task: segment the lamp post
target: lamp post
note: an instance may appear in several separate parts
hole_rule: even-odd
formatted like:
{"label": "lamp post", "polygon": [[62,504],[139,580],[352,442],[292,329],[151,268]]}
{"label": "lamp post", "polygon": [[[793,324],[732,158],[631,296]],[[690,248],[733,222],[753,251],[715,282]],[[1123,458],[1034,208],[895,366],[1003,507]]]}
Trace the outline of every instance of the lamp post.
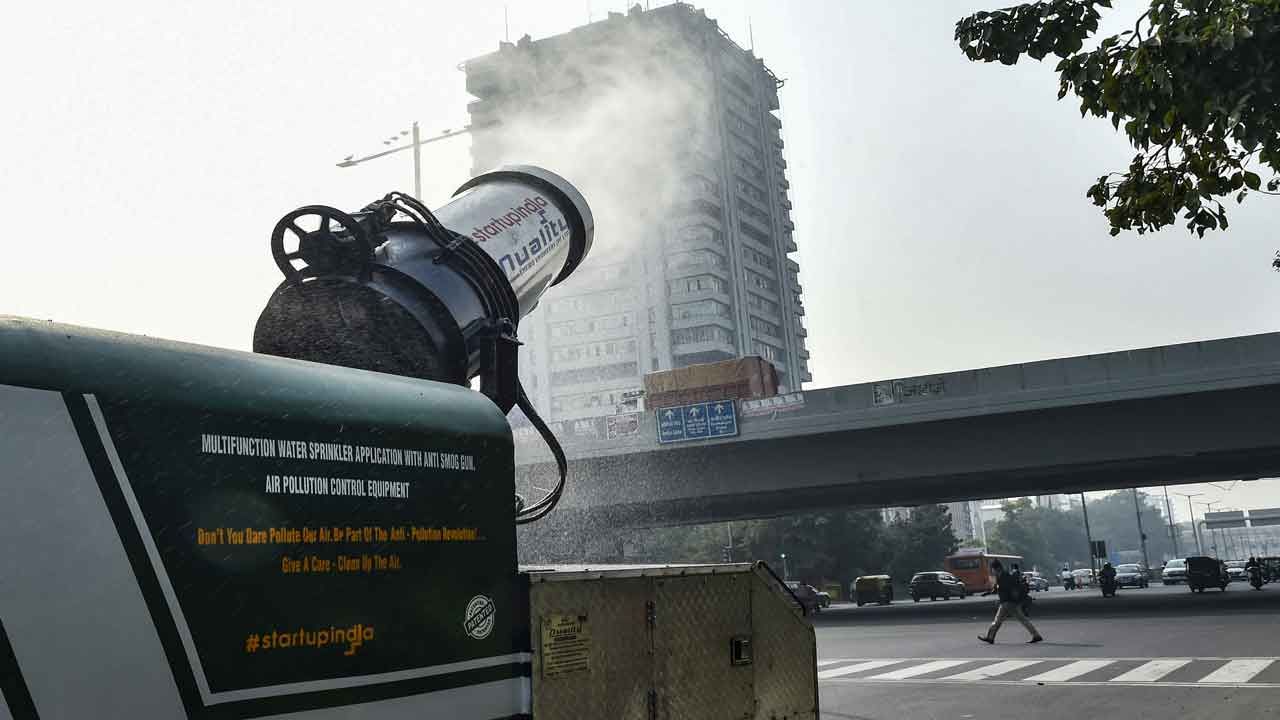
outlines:
{"label": "lamp post", "polygon": [[1087,510],[1087,499],[1082,491],[1080,495],[1082,507],[1083,517],[1086,533],[1086,537],[1089,549],[1088,556],[1090,563],[1091,572],[1096,571],[1096,566],[1094,560],[1094,549],[1089,522]]}
{"label": "lamp post", "polygon": [[780,555],[783,566],[783,572],[784,580],[789,580],[789,572],[787,562],[787,556],[784,552]]}
{"label": "lamp post", "polygon": [[401,130],[398,135],[394,135],[383,141],[383,145],[390,145],[402,136],[411,135],[410,143],[359,158],[349,155],[335,165],[344,168],[352,167],[371,160],[377,159],[411,149],[413,153],[414,179],[414,198],[421,198],[421,146],[467,133],[471,130],[473,126],[467,125],[458,130],[446,129],[439,135],[425,139],[421,139],[418,121],[414,121],[409,130]]}
{"label": "lamp post", "polygon": [[1166,508],[1168,520],[1169,530],[1173,548],[1173,557],[1179,557],[1178,542],[1178,535],[1175,524],[1167,486],[1164,486],[1163,489],[1166,502]]}
{"label": "lamp post", "polygon": [[[1212,546],[1216,553],[1219,553],[1226,548],[1218,548],[1223,539],[1221,534],[1214,529],[1208,527],[1207,522],[1207,517],[1204,521],[1205,532],[1214,531],[1213,536],[1214,544]],[[1202,504],[1205,508],[1205,514],[1211,512],[1214,507],[1222,504],[1222,501],[1197,501],[1197,504]]]}
{"label": "lamp post", "polygon": [[1150,565],[1147,546],[1147,538],[1142,524],[1141,513],[1137,489],[1133,487],[1132,491],[1138,530],[1139,530],[1140,540],[1144,563],[1144,568],[1150,568]]}
{"label": "lamp post", "polygon": [[1194,509],[1192,503],[1192,498],[1196,497],[1203,496],[1203,493],[1186,493],[1174,492],[1187,499],[1190,516],[1190,521],[1196,543],[1197,555],[1203,555],[1203,548],[1199,532],[1196,526]]}

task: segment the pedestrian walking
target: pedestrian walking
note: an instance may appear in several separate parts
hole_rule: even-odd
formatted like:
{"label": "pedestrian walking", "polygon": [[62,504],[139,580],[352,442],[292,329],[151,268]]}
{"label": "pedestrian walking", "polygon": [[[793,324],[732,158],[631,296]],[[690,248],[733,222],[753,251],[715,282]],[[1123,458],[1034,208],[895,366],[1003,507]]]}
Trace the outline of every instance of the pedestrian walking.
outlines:
{"label": "pedestrian walking", "polygon": [[1019,621],[1031,635],[1030,643],[1039,643],[1044,639],[1023,612],[1021,605],[1024,593],[1020,578],[1007,571],[999,561],[995,560],[990,565],[996,576],[996,586],[982,596],[998,594],[999,603],[995,617],[986,634],[977,636],[979,640],[993,645],[997,633],[1005,620],[1011,617]]}

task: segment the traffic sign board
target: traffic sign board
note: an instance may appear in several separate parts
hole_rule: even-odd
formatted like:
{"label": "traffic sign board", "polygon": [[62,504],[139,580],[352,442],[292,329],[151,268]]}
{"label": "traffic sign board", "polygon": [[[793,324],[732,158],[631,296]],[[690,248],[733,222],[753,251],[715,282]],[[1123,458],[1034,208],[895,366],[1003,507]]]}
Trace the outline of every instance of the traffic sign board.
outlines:
{"label": "traffic sign board", "polygon": [[660,444],[735,436],[739,434],[735,402],[730,399],[663,408],[656,410],[658,438]]}

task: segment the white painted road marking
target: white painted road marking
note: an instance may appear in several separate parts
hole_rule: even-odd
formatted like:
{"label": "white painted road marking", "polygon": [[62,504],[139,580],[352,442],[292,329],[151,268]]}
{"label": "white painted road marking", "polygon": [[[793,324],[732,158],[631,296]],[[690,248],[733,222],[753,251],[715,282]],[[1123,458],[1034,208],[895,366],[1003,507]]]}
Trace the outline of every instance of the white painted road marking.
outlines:
{"label": "white painted road marking", "polygon": [[1198,683],[1245,683],[1264,670],[1273,663],[1274,659],[1241,659],[1231,661],[1199,680]]}
{"label": "white painted road marking", "polygon": [[857,664],[818,672],[818,680],[833,678],[879,668],[899,663],[904,661],[898,660],[877,660],[862,662]]}
{"label": "white painted road marking", "polygon": [[909,667],[869,677],[869,679],[884,680],[897,680],[910,678],[936,671],[943,670],[966,663],[966,660],[937,660],[919,665]]}
{"label": "white painted road marking", "polygon": [[[953,683],[982,683],[994,685],[1015,685],[1037,683],[1056,683],[1089,686],[1128,686],[1138,688],[1165,687],[1227,687],[1280,689],[1280,680],[1256,678],[1279,661],[1277,657],[1231,658],[1226,657],[1106,658],[1076,659],[1046,657],[1011,660],[972,657],[941,659],[917,658],[867,659],[829,659],[818,661],[818,680],[837,682],[898,682],[906,684]],[[1207,673],[1197,681],[1164,681],[1165,677],[1182,668]],[[1050,666],[1047,671],[1021,679],[1002,679],[1010,673],[1039,665]],[[956,674],[929,678],[921,677],[964,664],[975,666]],[[1088,674],[1109,668],[1117,675],[1111,678],[1079,679]],[[896,669],[874,675],[851,676],[897,665]],[[1141,663],[1126,671],[1122,667],[1112,668],[1118,662]]]}
{"label": "white painted road marking", "polygon": [[951,681],[975,681],[995,677],[1038,664],[1043,661],[1037,660],[1009,660],[985,666],[940,679]]}
{"label": "white painted road marking", "polygon": [[1072,662],[1067,665],[1027,678],[1026,682],[1064,682],[1110,665],[1116,660],[1081,660]]}
{"label": "white painted road marking", "polygon": [[1111,678],[1110,682],[1154,682],[1174,671],[1190,663],[1190,659],[1160,659],[1150,661],[1119,676]]}

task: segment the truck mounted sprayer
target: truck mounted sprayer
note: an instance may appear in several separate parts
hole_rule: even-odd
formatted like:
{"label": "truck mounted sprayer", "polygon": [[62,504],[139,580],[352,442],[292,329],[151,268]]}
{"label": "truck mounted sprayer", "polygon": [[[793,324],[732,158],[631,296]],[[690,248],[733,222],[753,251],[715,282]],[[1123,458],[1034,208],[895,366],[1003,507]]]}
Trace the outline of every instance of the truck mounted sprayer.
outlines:
{"label": "truck mounted sprayer", "polygon": [[[0,720],[71,718],[372,720],[529,718],[817,718],[813,631],[782,584],[763,563],[569,572],[516,567],[516,528],[553,511],[564,491],[567,459],[517,381],[518,325],[550,287],[569,278],[591,249],[595,221],[585,199],[568,181],[539,167],[509,166],[475,177],[434,213],[414,197],[394,192],[351,214],[325,205],[299,208],[280,220],[271,236],[271,252],[284,277],[257,320],[251,354],[12,317],[0,319]],[[553,449],[560,477],[541,498],[517,496],[512,436],[506,413],[520,407]]]}

